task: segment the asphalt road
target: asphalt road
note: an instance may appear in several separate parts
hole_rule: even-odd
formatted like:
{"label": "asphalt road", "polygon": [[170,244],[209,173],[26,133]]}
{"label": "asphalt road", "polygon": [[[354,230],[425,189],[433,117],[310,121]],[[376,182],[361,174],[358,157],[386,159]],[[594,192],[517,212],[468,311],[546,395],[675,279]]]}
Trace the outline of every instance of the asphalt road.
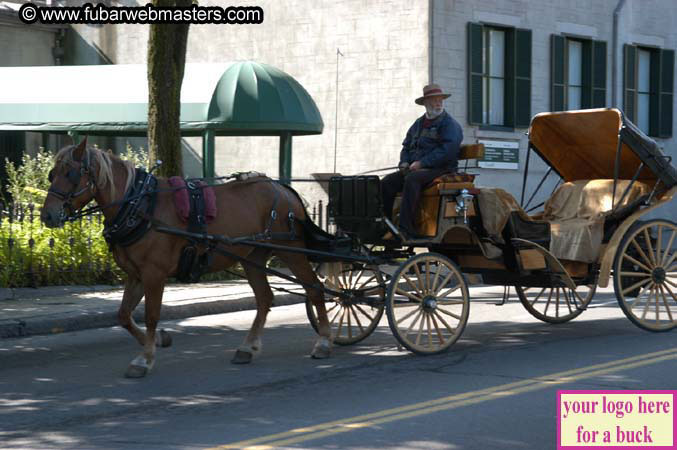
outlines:
{"label": "asphalt road", "polygon": [[420,357],[398,349],[384,318],[372,337],[352,347],[335,347],[331,360],[313,360],[309,356],[315,336],[307,321],[303,304],[274,308],[269,316],[262,354],[246,367],[228,363],[254,317],[252,311],[202,317],[163,324],[173,334],[174,346],[159,350],[159,359],[150,377],[140,380],[124,379],[123,372],[140,349],[124,330],[114,328],[0,341],[0,448],[176,449],[258,445],[262,448],[329,448],[488,449],[555,449],[556,421],[556,393],[558,389],[677,389],[677,332],[653,334],[638,329],[625,318],[609,291],[598,293],[591,308],[572,322],[554,327],[531,318],[514,297],[506,306],[493,306],[498,297],[471,291],[470,321],[463,336],[446,355]]}

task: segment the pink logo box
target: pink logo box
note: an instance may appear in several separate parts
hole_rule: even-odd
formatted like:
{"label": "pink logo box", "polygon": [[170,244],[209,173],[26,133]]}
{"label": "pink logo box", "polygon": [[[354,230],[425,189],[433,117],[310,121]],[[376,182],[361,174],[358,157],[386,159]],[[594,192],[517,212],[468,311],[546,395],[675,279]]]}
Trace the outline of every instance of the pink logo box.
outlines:
{"label": "pink logo box", "polygon": [[[677,390],[557,390],[557,442],[557,450],[576,450],[598,448],[608,450],[617,450],[640,449],[645,448],[659,450],[673,450],[677,449],[677,414],[674,410],[677,405]],[[633,446],[617,446],[590,444],[585,444],[574,446],[561,446],[561,394],[590,394],[594,395],[615,394],[671,394],[673,398],[673,442],[671,446],[631,445]]]}

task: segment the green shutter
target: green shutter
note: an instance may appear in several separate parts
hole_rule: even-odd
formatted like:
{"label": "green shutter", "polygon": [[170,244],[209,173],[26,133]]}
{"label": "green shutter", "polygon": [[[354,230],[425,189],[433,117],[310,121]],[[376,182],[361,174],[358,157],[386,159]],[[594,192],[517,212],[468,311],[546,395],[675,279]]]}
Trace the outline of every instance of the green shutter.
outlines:
{"label": "green shutter", "polygon": [[634,122],[636,113],[636,98],[637,94],[636,89],[637,85],[636,84],[636,55],[637,51],[635,46],[626,44],[624,46],[624,96],[623,107],[625,115],[630,121]]}
{"label": "green shutter", "polygon": [[532,41],[532,34],[531,30],[523,29],[515,29],[515,111],[515,127],[521,128],[525,128],[530,125],[531,115],[531,81]]}
{"label": "green shutter", "polygon": [[581,109],[587,109],[592,107],[592,92],[593,64],[592,41],[586,40],[582,42],[582,66],[581,68],[582,72],[581,105]]}
{"label": "green shutter", "polygon": [[564,37],[556,35],[551,35],[551,111],[560,111],[564,110],[564,74],[565,60],[564,47],[565,41]]}
{"label": "green shutter", "polygon": [[660,108],[659,131],[658,136],[662,138],[668,138],[672,136],[673,108],[674,76],[674,70],[675,50],[661,50],[660,55],[661,66],[660,73],[660,87],[659,96]]}
{"label": "green shutter", "polygon": [[482,101],[483,97],[482,86],[483,62],[483,28],[481,24],[473,23],[468,23],[468,35],[467,39],[468,47],[468,84],[469,88],[468,99],[468,120],[470,124],[477,125],[482,123]]}
{"label": "green shutter", "polygon": [[607,45],[605,41],[592,41],[592,101],[591,108],[601,108],[607,106],[606,97],[606,75]]}

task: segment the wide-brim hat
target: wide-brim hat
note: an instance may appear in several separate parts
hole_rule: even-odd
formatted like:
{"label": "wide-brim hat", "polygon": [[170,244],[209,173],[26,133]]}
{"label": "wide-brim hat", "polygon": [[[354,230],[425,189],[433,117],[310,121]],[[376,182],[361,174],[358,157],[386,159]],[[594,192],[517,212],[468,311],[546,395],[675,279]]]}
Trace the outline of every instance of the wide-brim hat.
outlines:
{"label": "wide-brim hat", "polygon": [[449,98],[451,94],[443,92],[440,86],[436,84],[430,84],[423,87],[423,95],[415,100],[415,104],[422,105],[425,98],[442,96],[444,99]]}

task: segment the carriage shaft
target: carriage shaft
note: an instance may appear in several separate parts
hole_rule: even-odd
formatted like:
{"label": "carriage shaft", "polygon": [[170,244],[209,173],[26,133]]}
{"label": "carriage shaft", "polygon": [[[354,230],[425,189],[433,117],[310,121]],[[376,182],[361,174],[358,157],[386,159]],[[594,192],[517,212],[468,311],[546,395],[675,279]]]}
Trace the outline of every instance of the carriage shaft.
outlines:
{"label": "carriage shaft", "polygon": [[[337,257],[336,254],[293,247],[263,243],[251,240],[250,238],[236,238],[232,239],[224,236],[196,233],[189,232],[168,227],[156,226],[156,231],[165,233],[178,235],[187,238],[204,241],[211,243],[231,245],[244,245],[288,252],[302,253],[319,256]],[[267,274],[276,276],[300,285],[305,288],[313,289],[317,289],[327,294],[344,299],[353,299],[354,295],[326,288],[321,282],[319,285],[306,283],[294,277],[281,272],[251,261],[246,258],[216,246],[211,245],[209,251],[214,251],[224,256],[234,259],[239,262],[247,264]],[[342,254],[338,260],[345,261],[359,262],[367,264],[375,264],[373,258],[353,256],[347,256],[344,258]]]}

